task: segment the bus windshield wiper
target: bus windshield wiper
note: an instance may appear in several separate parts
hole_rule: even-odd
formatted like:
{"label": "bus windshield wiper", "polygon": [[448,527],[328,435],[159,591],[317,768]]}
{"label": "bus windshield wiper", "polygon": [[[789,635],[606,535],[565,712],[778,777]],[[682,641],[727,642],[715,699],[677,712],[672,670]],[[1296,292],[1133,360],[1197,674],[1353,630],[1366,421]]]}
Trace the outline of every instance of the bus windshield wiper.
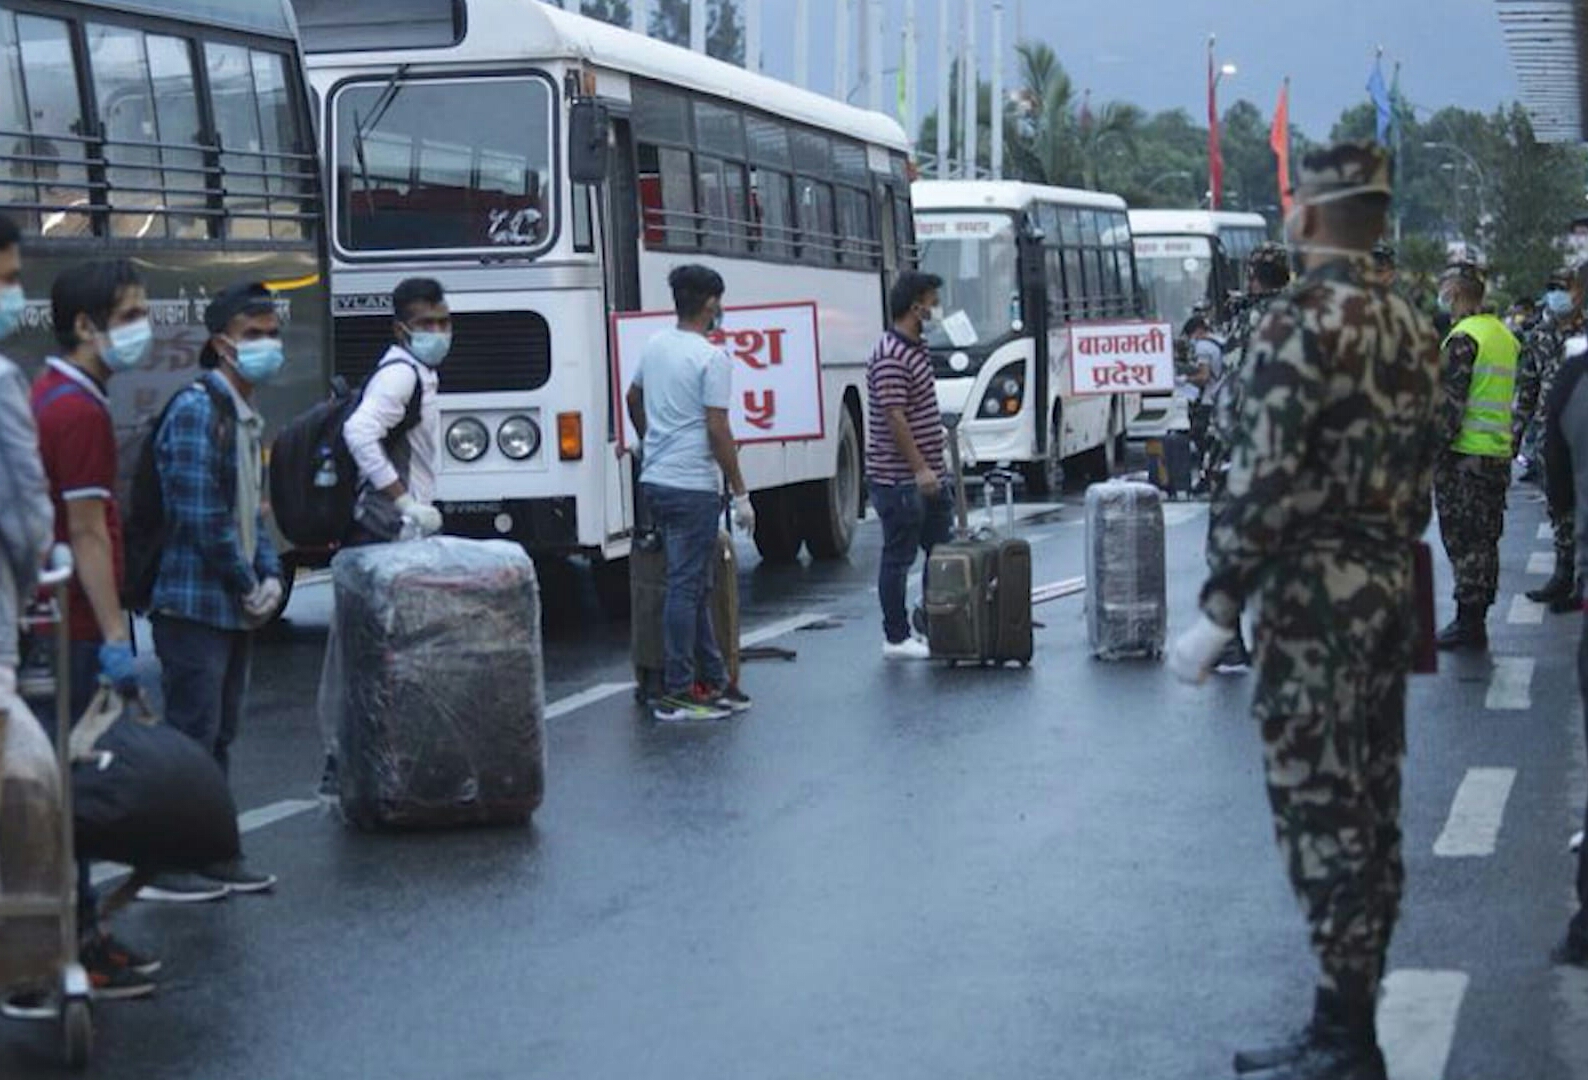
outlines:
{"label": "bus windshield wiper", "polygon": [[370,192],[370,182],[365,149],[365,139],[378,125],[402,88],[401,81],[409,70],[410,64],[401,64],[393,73],[379,94],[366,121],[361,121],[355,109],[354,116],[354,150],[360,173],[362,189],[366,194]]}

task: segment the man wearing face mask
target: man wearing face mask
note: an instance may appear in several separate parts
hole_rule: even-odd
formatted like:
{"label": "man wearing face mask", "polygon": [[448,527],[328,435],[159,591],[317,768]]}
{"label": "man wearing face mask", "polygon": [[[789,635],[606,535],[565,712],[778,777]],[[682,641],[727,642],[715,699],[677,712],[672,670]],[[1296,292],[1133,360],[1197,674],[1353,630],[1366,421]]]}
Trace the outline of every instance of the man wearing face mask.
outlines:
{"label": "man wearing face mask", "polygon": [[[1513,425],[1514,442],[1519,451],[1529,427],[1539,416],[1540,404],[1547,401],[1564,360],[1566,343],[1585,332],[1584,287],[1579,282],[1580,271],[1561,270],[1552,275],[1544,292],[1545,323],[1527,335],[1516,383],[1516,413]],[[1555,562],[1552,576],[1546,584],[1527,593],[1529,600],[1548,605],[1551,612],[1562,614],[1578,610],[1580,590],[1575,571],[1574,524],[1570,506],[1562,507],[1559,498],[1550,498],[1548,508],[1553,533]],[[1547,427],[1539,426],[1536,445],[1528,452],[1532,461],[1546,460],[1549,453]]]}
{"label": "man wearing face mask", "polygon": [[[275,379],[285,361],[274,295],[260,282],[230,286],[211,300],[204,317],[211,335],[201,354],[202,380],[177,393],[153,439],[167,530],[152,602],[155,644],[162,667],[167,722],[202,745],[227,772],[230,746],[239,732],[249,678],[253,631],[273,618],[282,599],[281,564],[261,511],[264,421],[254,406],[256,390]],[[226,886],[231,893],[253,893],[272,889],[276,878],[253,870],[241,858],[204,869],[202,876]]]}
{"label": "man wearing face mask", "polygon": [[1260,1072],[1265,1080],[1386,1080],[1375,1024],[1376,1000],[1404,879],[1399,819],[1406,683],[1412,657],[1414,546],[1427,525],[1433,466],[1441,444],[1436,421],[1440,369],[1437,345],[1428,322],[1406,300],[1374,279],[1370,251],[1385,229],[1391,192],[1389,156],[1375,144],[1344,144],[1306,155],[1286,236],[1304,264],[1304,277],[1268,307],[1241,374],[1224,501],[1217,515],[1198,622],[1176,640],[1166,659],[1178,678],[1200,683],[1231,637],[1246,600],[1255,607],[1258,675],[1253,711],[1261,726],[1268,794],[1282,858],[1310,928],[1318,969],[1313,1017],[1298,1039],[1235,1056],[1237,1072]]}
{"label": "man wearing face mask", "polygon": [[1435,473],[1435,497],[1442,539],[1454,572],[1457,617],[1435,637],[1439,649],[1487,649],[1486,614],[1497,596],[1499,569],[1499,547],[1515,449],[1514,408],[1517,368],[1521,346],[1495,315],[1480,313],[1486,290],[1484,278],[1475,265],[1462,262],[1446,271],[1440,282],[1439,303],[1456,321],[1444,343],[1443,422],[1445,445]]}
{"label": "man wearing face mask", "polygon": [[402,281],[393,292],[393,341],[364,388],[361,401],[344,426],[344,438],[359,472],[359,493],[352,544],[397,540],[402,535],[430,536],[440,531],[443,519],[433,504],[440,438],[439,369],[451,346],[452,319],[442,286],[432,279],[414,278]]}

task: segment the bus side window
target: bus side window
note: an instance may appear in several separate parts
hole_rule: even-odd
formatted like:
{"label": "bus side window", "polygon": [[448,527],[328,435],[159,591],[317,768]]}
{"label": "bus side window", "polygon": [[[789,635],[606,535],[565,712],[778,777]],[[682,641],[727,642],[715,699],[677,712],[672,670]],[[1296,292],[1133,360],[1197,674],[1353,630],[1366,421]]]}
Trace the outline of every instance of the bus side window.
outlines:
{"label": "bus side window", "polygon": [[693,183],[689,152],[681,150],[642,144],[637,149],[640,194],[646,247],[694,248],[698,246]]}
{"label": "bus side window", "polygon": [[800,233],[799,259],[831,265],[835,260],[837,238],[834,234],[833,186],[805,177],[799,177],[796,181],[797,204]]}
{"label": "bus side window", "polygon": [[747,250],[748,203],[744,169],[742,165],[700,155],[696,160],[696,174],[699,190],[700,221],[706,247],[710,250],[740,252]]}
{"label": "bus side window", "polygon": [[878,245],[875,239],[874,222],[870,197],[866,192],[847,187],[838,189],[838,218],[841,252],[840,258],[845,264],[873,268],[877,266]]}
{"label": "bus side window", "polygon": [[[50,237],[91,235],[93,229],[90,192],[85,164],[81,95],[69,26],[64,20],[0,11],[0,53],[7,92],[0,96],[0,123],[8,132],[28,132],[26,137],[5,140],[0,152],[11,158],[1,185],[6,202],[30,204],[44,208],[23,213],[23,228]],[[17,90],[25,94],[26,107]]]}
{"label": "bus side window", "polygon": [[794,252],[793,239],[795,235],[791,203],[791,181],[789,175],[763,168],[752,168],[752,197],[760,251],[765,255],[777,258],[791,258]]}

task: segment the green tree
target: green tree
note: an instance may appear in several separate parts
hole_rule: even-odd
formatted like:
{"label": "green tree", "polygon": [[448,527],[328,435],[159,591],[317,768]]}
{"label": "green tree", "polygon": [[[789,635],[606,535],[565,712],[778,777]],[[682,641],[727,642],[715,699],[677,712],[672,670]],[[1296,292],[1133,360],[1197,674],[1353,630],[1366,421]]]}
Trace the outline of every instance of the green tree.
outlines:
{"label": "green tree", "polygon": [[[745,58],[745,40],[735,0],[709,0],[706,42],[707,52],[710,56],[743,65]],[[649,29],[650,35],[679,45],[688,46],[690,39],[690,0],[660,0],[651,11]]]}
{"label": "green tree", "polygon": [[583,15],[626,28],[630,25],[632,14],[629,0],[581,0],[579,10]]}
{"label": "green tree", "polygon": [[1514,295],[1532,295],[1541,290],[1548,274],[1560,264],[1562,239],[1568,234],[1577,207],[1582,203],[1585,163],[1583,149],[1538,142],[1528,116],[1520,104],[1513,104],[1509,110],[1497,113],[1490,122],[1509,150],[1494,163],[1492,216],[1485,228],[1491,275]]}

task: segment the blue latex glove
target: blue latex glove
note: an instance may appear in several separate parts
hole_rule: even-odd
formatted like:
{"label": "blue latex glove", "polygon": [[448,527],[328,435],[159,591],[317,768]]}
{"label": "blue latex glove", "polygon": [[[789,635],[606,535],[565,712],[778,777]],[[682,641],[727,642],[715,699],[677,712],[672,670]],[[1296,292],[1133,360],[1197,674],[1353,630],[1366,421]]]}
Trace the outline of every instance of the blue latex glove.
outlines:
{"label": "blue latex glove", "polygon": [[123,692],[131,692],[138,689],[139,683],[135,659],[130,642],[102,642],[98,652],[100,680]]}

